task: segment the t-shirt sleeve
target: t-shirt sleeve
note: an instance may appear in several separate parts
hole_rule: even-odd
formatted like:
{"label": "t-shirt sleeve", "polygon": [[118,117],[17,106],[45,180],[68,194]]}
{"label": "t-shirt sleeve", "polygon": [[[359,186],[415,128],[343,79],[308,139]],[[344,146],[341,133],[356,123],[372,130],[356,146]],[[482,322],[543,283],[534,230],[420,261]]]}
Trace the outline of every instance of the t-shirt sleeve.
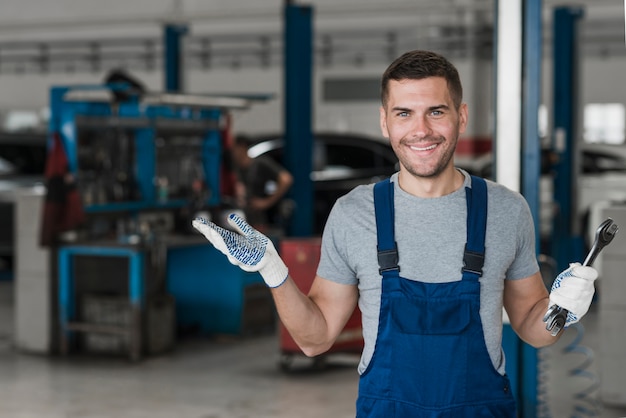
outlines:
{"label": "t-shirt sleeve", "polygon": [[535,230],[533,218],[527,203],[523,197],[520,197],[521,203],[519,212],[519,216],[516,217],[517,223],[515,231],[516,235],[516,255],[514,260],[507,271],[506,278],[514,280],[528,277],[536,273],[539,269],[537,258],[535,240]]}
{"label": "t-shirt sleeve", "polygon": [[337,283],[353,285],[359,283],[354,270],[348,263],[347,250],[348,252],[347,240],[348,220],[346,216],[346,210],[343,204],[343,199],[339,198],[336,202],[329,215],[326,223],[322,237],[321,252],[320,260],[317,271],[317,275]]}

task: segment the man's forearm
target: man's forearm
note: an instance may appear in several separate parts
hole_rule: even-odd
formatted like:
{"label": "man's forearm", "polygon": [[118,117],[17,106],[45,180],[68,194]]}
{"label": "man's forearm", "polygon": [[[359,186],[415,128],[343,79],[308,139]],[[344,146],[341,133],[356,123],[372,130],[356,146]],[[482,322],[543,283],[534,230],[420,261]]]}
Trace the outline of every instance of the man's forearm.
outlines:
{"label": "man's forearm", "polygon": [[283,324],[305,355],[310,356],[318,355],[328,350],[333,345],[333,340],[330,334],[328,325],[320,309],[311,298],[301,292],[290,276],[281,286],[271,290],[279,316]]}
{"label": "man's forearm", "polygon": [[549,298],[547,297],[537,302],[524,321],[521,325],[518,334],[525,342],[537,348],[548,346],[556,342],[560,338],[561,332],[556,336],[552,336],[550,332],[546,329],[546,323],[542,320],[548,308]]}

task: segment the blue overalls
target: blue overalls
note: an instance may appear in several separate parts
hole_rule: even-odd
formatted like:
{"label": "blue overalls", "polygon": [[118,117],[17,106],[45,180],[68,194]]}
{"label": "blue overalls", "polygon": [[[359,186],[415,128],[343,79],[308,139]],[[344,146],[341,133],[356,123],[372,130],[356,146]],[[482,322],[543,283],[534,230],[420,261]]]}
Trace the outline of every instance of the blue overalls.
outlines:
{"label": "blue overalls", "polygon": [[394,235],[393,183],[386,180],[377,184],[374,189],[374,195],[378,241],[378,257],[382,279],[382,291],[378,333],[374,354],[366,370],[361,376],[357,404],[357,418],[374,417],[386,418],[435,417],[458,418],[492,417],[503,418],[516,416],[515,403],[507,376],[501,376],[494,367],[487,351],[479,312],[480,302],[480,287],[479,278],[482,274],[487,211],[487,194],[485,180],[472,176],[472,188],[466,188],[468,213],[467,222],[467,236],[461,280],[442,283],[425,283],[402,278],[399,274],[398,256]]}

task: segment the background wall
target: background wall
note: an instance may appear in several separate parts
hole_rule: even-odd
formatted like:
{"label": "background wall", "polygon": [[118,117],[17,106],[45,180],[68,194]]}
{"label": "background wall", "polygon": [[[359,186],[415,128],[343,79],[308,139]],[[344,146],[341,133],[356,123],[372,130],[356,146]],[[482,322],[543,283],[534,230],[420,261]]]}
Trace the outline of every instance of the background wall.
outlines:
{"label": "background wall", "polygon": [[[164,22],[183,22],[189,26],[189,36],[273,34],[280,38],[282,31],[282,0],[267,0],[260,2],[245,0],[110,0],[106,2],[90,0],[3,0],[0,22],[0,64],[3,58],[2,43],[106,39],[110,40],[143,37],[161,38]],[[470,107],[469,137],[491,137],[493,102],[492,59],[477,49],[476,42],[487,38],[479,33],[493,27],[493,0],[384,1],[370,0],[316,0],[305,2],[314,6],[316,35],[327,33],[353,33],[396,31],[404,36],[395,44],[395,56],[409,48],[429,48],[450,53],[449,57],[458,66],[465,89],[465,99]],[[282,63],[273,61],[269,66],[248,65],[214,68],[184,67],[184,91],[191,93],[275,93],[275,99],[235,114],[235,130],[247,133],[282,131]],[[378,98],[357,102],[324,102],[322,95],[323,82],[329,77],[378,78],[392,58],[357,56],[352,60],[325,66],[318,60],[314,73],[314,127],[318,130],[356,131],[378,136]],[[47,105],[50,85],[102,83],[107,69],[75,69],[69,63],[66,70],[40,71],[0,70],[0,113],[18,109],[41,109]],[[626,71],[626,57],[607,49],[606,53],[583,57],[581,95],[583,102],[625,102],[626,86],[622,78]],[[621,2],[616,1],[590,0],[584,20],[589,28],[607,26],[597,23],[619,17],[623,35],[623,14]],[[546,42],[543,81],[544,104],[551,106],[551,85],[550,16],[554,1],[547,0],[544,4]],[[163,90],[163,75],[160,65],[150,69],[129,67],[129,71],[153,91]],[[458,50],[459,42],[465,49]]]}

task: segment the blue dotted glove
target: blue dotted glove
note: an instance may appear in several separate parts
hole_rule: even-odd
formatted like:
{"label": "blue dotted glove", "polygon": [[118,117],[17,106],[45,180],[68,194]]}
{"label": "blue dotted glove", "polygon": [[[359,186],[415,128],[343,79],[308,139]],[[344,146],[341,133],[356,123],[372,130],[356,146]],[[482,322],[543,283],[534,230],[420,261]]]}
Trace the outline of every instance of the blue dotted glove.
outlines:
{"label": "blue dotted glove", "polygon": [[235,214],[230,214],[227,221],[237,232],[227,230],[202,218],[197,218],[192,221],[192,225],[208,239],[214,247],[227,256],[228,260],[233,264],[248,272],[259,272],[268,286],[274,288],[280,286],[286,279],[288,275],[288,269],[280,257],[271,241],[264,235],[253,228],[243,219]]}
{"label": "blue dotted glove", "polygon": [[598,276],[597,270],[589,266],[583,266],[579,263],[571,263],[569,268],[560,273],[554,281],[551,288],[550,299],[550,306],[556,305],[568,310],[568,315],[566,320],[565,327],[573,324],[579,321],[587,312],[590,306],[595,291],[594,286],[594,282]]}

